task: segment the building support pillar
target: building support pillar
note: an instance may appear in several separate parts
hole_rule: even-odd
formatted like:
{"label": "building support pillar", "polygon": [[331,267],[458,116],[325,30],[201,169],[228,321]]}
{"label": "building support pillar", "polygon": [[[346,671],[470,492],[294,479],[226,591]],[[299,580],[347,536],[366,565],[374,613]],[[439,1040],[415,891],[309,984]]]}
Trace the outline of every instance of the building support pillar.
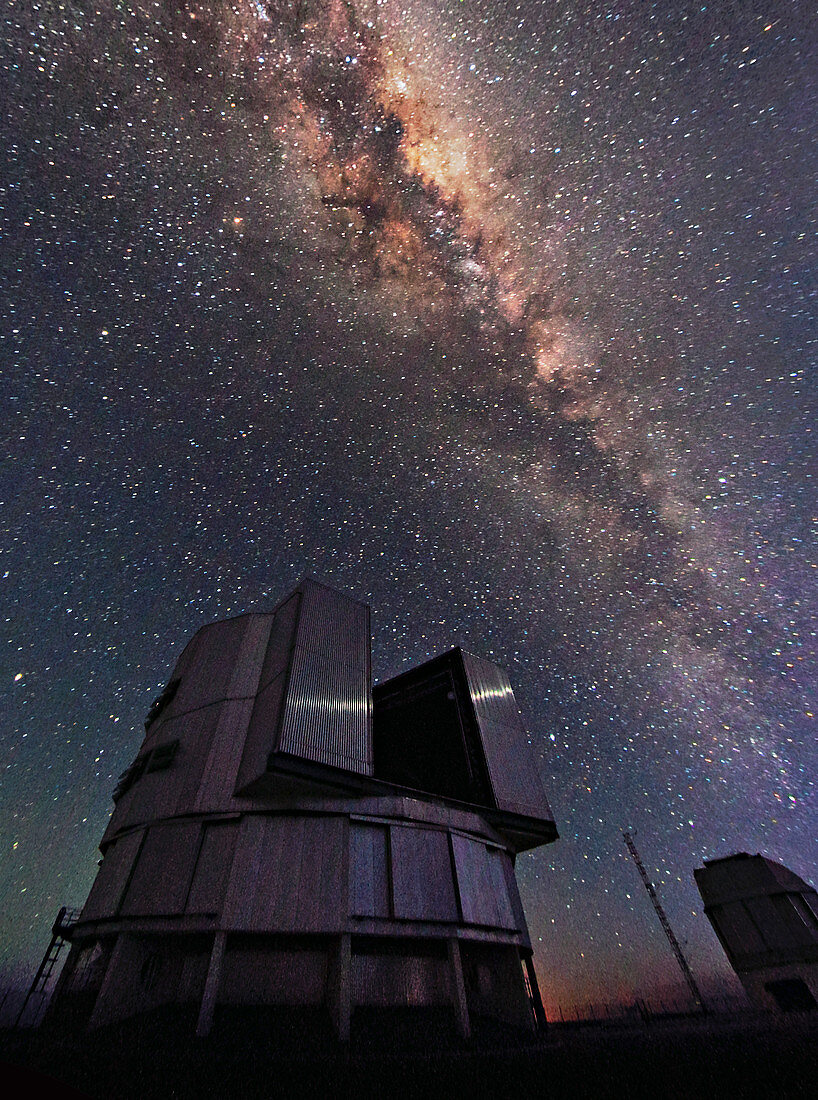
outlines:
{"label": "building support pillar", "polygon": [[470,1038],[471,1030],[468,1006],[459,941],[456,937],[450,937],[447,941],[449,964],[450,968],[453,1004],[459,1034],[464,1038]]}
{"label": "building support pillar", "polygon": [[329,999],[331,1016],[339,1038],[343,1042],[347,1042],[350,1037],[351,1015],[351,939],[350,933],[344,933],[339,938],[335,953]]}
{"label": "building support pillar", "polygon": [[226,935],[225,931],[217,931],[214,936],[214,940],[209,962],[206,980],[196,1027],[196,1036],[200,1038],[206,1037],[210,1033],[213,1023],[225,949]]}
{"label": "building support pillar", "polygon": [[[114,1002],[121,1009],[121,984],[124,980],[120,969],[131,947],[131,937],[126,933],[119,933],[110,955],[104,976],[87,1025],[90,1030],[108,1021],[109,1016],[122,1015],[128,1015],[127,1012],[109,1012],[109,1001]],[[120,998],[116,997],[116,988],[120,983]]]}
{"label": "building support pillar", "polygon": [[523,962],[527,976],[532,1008],[535,1020],[535,1026],[537,1030],[545,1030],[547,1026],[547,1019],[542,1001],[532,955],[528,954],[524,957]]}

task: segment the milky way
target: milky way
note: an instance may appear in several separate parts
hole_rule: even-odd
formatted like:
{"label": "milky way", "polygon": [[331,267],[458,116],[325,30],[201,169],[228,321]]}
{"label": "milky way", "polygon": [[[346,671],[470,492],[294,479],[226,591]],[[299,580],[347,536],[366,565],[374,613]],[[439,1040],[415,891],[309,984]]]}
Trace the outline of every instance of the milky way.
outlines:
{"label": "milky way", "polygon": [[2,547],[6,644],[2,893],[16,931],[7,937],[6,965],[36,957],[58,905],[83,901],[116,778],[138,747],[140,720],[188,636],[205,621],[269,606],[308,572],[373,604],[375,672],[381,678],[458,643],[509,668],[563,839],[518,863],[547,1006],[661,993],[680,979],[620,836],[631,827],[697,974],[729,985],[725,960],[701,913],[691,874],[704,857],[758,849],[817,882],[814,791],[815,594],[811,534],[814,397],[806,379],[815,344],[809,309],[814,207],[815,27],[805,4],[497,3],[447,0],[237,0],[233,3],[39,3],[5,15],[2,361],[10,412]]}

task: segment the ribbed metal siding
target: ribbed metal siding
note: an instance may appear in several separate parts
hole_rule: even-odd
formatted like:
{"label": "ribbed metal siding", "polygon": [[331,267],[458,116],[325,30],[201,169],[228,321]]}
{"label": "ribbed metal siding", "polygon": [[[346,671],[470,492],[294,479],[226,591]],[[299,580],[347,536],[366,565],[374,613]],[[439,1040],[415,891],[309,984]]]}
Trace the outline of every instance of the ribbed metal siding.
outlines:
{"label": "ribbed metal siding", "polygon": [[368,678],[363,670],[339,661],[331,661],[299,646],[294,654],[279,749],[312,760],[364,773],[368,771],[371,761],[369,726]]}
{"label": "ribbed metal siding", "polygon": [[309,581],[302,586],[302,600],[278,749],[315,761],[369,774],[372,766],[369,608],[338,593]]}
{"label": "ribbed metal siding", "polygon": [[541,785],[533,755],[507,674],[496,664],[463,652],[463,662],[480,731],[491,782],[499,808],[544,820],[553,821],[553,816]]}
{"label": "ribbed metal siding", "polygon": [[369,622],[369,608],[342,593],[306,579],[301,586],[302,597],[301,612],[298,625],[298,644],[330,656],[337,656],[343,652],[349,661],[367,669],[370,662]]}
{"label": "ribbed metal siding", "polygon": [[493,663],[462,651],[462,656],[472,699],[478,719],[483,718],[518,729],[525,739],[525,731],[509,679],[504,669]]}

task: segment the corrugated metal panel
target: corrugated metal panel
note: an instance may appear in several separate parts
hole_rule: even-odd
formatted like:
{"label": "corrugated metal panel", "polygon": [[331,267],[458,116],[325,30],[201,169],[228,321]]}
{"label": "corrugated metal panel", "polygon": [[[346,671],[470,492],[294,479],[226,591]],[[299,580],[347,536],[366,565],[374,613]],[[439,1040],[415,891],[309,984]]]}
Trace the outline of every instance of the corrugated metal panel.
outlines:
{"label": "corrugated metal panel", "polygon": [[499,666],[463,652],[463,661],[481,734],[486,761],[498,808],[552,822],[553,815],[543,790],[534,758],[507,674]]}
{"label": "corrugated metal panel", "polygon": [[239,790],[265,773],[270,751],[282,751],[313,761],[368,774],[372,772],[369,608],[308,579],[275,613],[260,679],[256,705],[251,719],[238,776]]}
{"label": "corrugated metal panel", "polygon": [[150,829],[140,852],[133,875],[122,905],[122,914],[131,916],[146,915],[175,915],[183,912],[199,848],[200,826],[197,821],[154,826]]}
{"label": "corrugated metal panel", "polygon": [[525,730],[507,673],[499,665],[461,650],[473,704],[479,720],[483,718],[519,729],[525,737]]}
{"label": "corrugated metal panel", "polygon": [[458,887],[463,918],[466,923],[493,924],[496,913],[496,906],[488,904],[484,894],[488,884],[485,875],[485,845],[479,845],[473,841],[458,835],[453,835],[452,840]]}
{"label": "corrugated metal panel", "polygon": [[295,648],[278,749],[312,760],[367,774],[371,768],[371,705],[368,669],[362,666],[351,651],[341,649],[330,657],[299,645]]}
{"label": "corrugated metal panel", "polygon": [[464,922],[511,930],[516,928],[516,921],[508,895],[502,861],[504,855],[500,850],[487,848],[485,844],[457,834],[452,834],[452,841],[462,913]]}
{"label": "corrugated metal panel", "polygon": [[237,822],[215,822],[205,826],[194,874],[187,900],[186,909],[187,913],[219,913],[227,887],[238,830]]}
{"label": "corrugated metal panel", "polygon": [[391,840],[393,903],[395,917],[401,919],[456,921],[458,917],[447,837],[445,832],[434,830],[393,826],[390,835]]}
{"label": "corrugated metal panel", "polygon": [[389,895],[389,871],[387,863],[388,854],[386,826],[352,822],[350,826],[350,911],[352,915],[388,918],[390,914]]}
{"label": "corrugated metal panel", "polygon": [[756,857],[729,859],[716,862],[695,871],[694,876],[705,904],[709,905],[764,893],[771,887],[762,858]]}
{"label": "corrugated metal panel", "polygon": [[710,905],[739,898],[746,899],[755,895],[779,893],[782,889],[814,892],[801,878],[783,866],[758,855],[751,856],[741,853],[734,856],[711,862],[693,873],[705,905]]}
{"label": "corrugated metal panel", "polygon": [[818,920],[815,913],[803,895],[793,893],[778,895],[772,898],[772,903],[794,942],[803,946],[814,945],[818,946]]}
{"label": "corrugated metal panel", "polygon": [[789,891],[800,892],[804,891],[816,893],[806,882],[788,868],[771,860],[762,857],[767,873],[781,887]]}
{"label": "corrugated metal panel", "polygon": [[336,657],[343,652],[347,662],[368,670],[370,662],[370,637],[369,608],[342,593],[306,579],[302,584],[301,589],[303,594],[298,627],[298,644],[330,657]]}
{"label": "corrugated metal panel", "polygon": [[112,916],[117,914],[133,863],[144,835],[141,830],[117,839],[107,850],[96,878],[82,912],[82,920],[93,920]]}
{"label": "corrugated metal panel", "polygon": [[496,921],[498,927],[509,930],[514,930],[519,926],[509,897],[504,865],[509,859],[506,853],[496,848],[489,847],[486,849],[488,878],[497,916]]}

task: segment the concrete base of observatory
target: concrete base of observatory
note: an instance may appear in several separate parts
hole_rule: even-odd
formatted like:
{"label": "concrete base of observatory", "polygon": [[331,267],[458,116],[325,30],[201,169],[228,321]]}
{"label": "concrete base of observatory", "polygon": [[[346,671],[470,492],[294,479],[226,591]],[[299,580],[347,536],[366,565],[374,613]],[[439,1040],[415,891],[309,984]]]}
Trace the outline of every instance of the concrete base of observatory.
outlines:
{"label": "concrete base of observatory", "polygon": [[237,1011],[255,1007],[324,1008],[339,1039],[348,1040],[355,1011],[436,1009],[460,1036],[469,1037],[475,1021],[492,1021],[524,1031],[536,1027],[535,1009],[521,980],[521,957],[518,949],[465,943],[455,938],[411,945],[403,938],[341,936],[310,940],[300,936],[230,935],[219,933],[211,937],[185,936],[173,938],[123,934],[113,941],[99,941],[108,962],[98,986],[93,989],[70,977],[51,1016],[52,1023],[94,1029],[171,1006],[185,1009],[199,1037],[208,1035],[221,1019],[231,1019]]}

